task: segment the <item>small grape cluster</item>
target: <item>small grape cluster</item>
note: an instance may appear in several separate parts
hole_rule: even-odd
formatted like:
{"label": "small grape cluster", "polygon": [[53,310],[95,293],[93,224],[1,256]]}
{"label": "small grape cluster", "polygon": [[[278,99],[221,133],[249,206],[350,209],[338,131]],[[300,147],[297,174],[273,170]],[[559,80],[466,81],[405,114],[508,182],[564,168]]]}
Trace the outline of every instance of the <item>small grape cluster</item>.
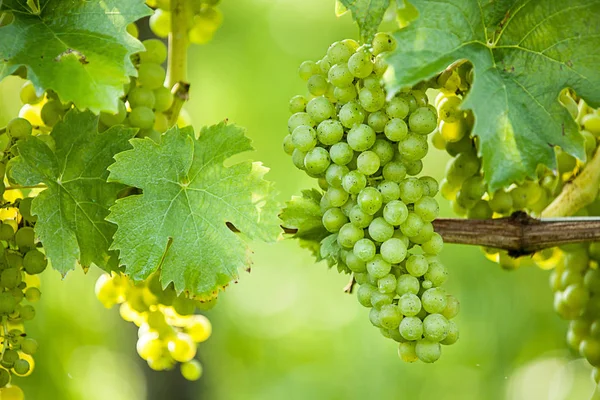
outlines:
{"label": "small grape cluster", "polygon": [[124,320],[132,322],[139,327],[138,333],[137,352],[148,364],[153,369],[159,371],[172,369],[177,362],[181,363],[180,371],[187,380],[198,380],[202,374],[202,365],[195,358],[198,344],[208,339],[212,331],[212,327],[207,317],[195,313],[197,308],[205,310],[215,305],[216,300],[208,303],[201,303],[187,297],[183,294],[177,296],[171,283],[166,289],[162,289],[157,273],[140,283],[133,283],[127,276],[118,274],[102,274],[96,282],[96,296],[108,309],[120,303],[120,314]]}
{"label": "small grape cluster", "polygon": [[438,191],[438,183],[429,176],[417,177],[423,167],[422,159],[428,152],[428,136],[437,126],[437,113],[423,90],[406,89],[388,100],[381,79],[387,68],[385,53],[394,49],[395,41],[388,33],[378,33],[371,44],[361,46],[353,40],[345,40],[331,44],[325,57],[317,62],[305,61],[299,68],[300,77],[306,81],[310,97],[294,96],[288,105],[293,114],[288,121],[289,134],[283,140],[284,151],[290,155],[295,166],[318,180],[320,186],[325,192],[321,200],[322,224],[340,248],[339,264],[353,272],[355,281],[360,285],[357,291],[358,302],[370,310],[369,319],[385,336],[399,342],[399,356],[406,361],[434,362],[441,356],[441,344],[451,345],[458,340],[458,328],[451,319],[458,314],[459,304],[455,297],[447,294],[441,286],[447,279],[448,272],[437,256],[443,248],[443,239],[433,229],[432,221],[438,216],[439,206],[434,197]]}
{"label": "small grape cluster", "polygon": [[[221,0],[185,0],[189,3],[186,8],[192,12],[187,16],[188,38],[191,43],[198,44],[205,44],[211,40],[223,21],[223,13],[216,7]],[[171,7],[170,0],[146,0],[146,4],[151,7],[155,8],[154,14],[150,18],[150,27],[155,35],[162,38],[167,37],[172,30]]]}
{"label": "small grape cluster", "polygon": [[173,103],[173,96],[170,90],[163,86],[166,74],[165,70],[161,64],[167,59],[167,48],[163,42],[157,39],[149,39],[142,42],[146,50],[132,56],[138,72],[137,78],[132,78],[125,88],[126,95],[118,101],[118,112],[114,114],[104,112],[100,113],[100,131],[119,124],[140,129],[137,136],[141,138],[149,137],[158,142],[161,133],[167,130],[170,125],[166,113]]}
{"label": "small grape cluster", "polygon": [[14,218],[4,218],[0,224],[0,309],[2,340],[0,363],[0,398],[10,395],[16,399],[23,398],[20,388],[10,384],[11,375],[28,376],[33,371],[34,365],[33,356],[39,347],[37,341],[25,334],[23,323],[32,320],[37,312],[32,304],[40,300],[41,295],[38,276],[46,269],[48,263],[44,253],[38,250],[38,244],[35,239],[34,226],[36,219],[31,213],[31,198],[24,198],[4,206],[9,208],[2,211],[4,215],[12,214]]}

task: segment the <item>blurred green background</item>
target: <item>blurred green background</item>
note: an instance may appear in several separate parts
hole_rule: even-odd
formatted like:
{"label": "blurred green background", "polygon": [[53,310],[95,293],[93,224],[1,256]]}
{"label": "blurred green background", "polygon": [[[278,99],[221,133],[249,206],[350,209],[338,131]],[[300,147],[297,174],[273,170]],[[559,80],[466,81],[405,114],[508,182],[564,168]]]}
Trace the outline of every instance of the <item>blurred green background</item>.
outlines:
{"label": "blurred green background", "polygon": [[[117,309],[105,310],[95,298],[93,286],[99,271],[70,273],[63,281],[54,270],[43,275],[43,295],[36,319],[27,326],[27,332],[41,343],[34,374],[18,381],[30,400],[256,399],[260,400],[299,399],[488,399],[535,400],[589,399],[593,387],[584,361],[572,359],[563,344],[567,325],[554,314],[547,272],[530,266],[508,273],[484,258],[479,249],[448,245],[441,257],[452,273],[446,288],[460,299],[462,309],[457,321],[462,332],[458,344],[444,348],[442,359],[433,365],[405,364],[398,359],[394,342],[384,339],[368,320],[368,312],[342,290],[349,278],[318,264],[292,240],[270,245],[254,244],[254,264],[251,275],[243,272],[239,283],[228,288],[215,309],[207,313],[213,323],[214,335],[198,349],[206,373],[199,383],[185,383],[177,373],[152,373],[135,353],[136,328],[120,319]],[[281,149],[281,141],[286,132],[288,98],[306,90],[296,73],[300,61],[321,58],[330,43],[348,37],[356,37],[357,32],[349,16],[335,18],[333,0],[225,0],[220,7],[226,18],[223,26],[209,45],[192,47],[188,74],[192,84],[191,99],[187,107],[196,129],[226,119],[246,127],[257,151],[248,156],[271,167],[268,177],[277,183],[281,202],[315,183],[295,168]],[[0,127],[17,114],[19,78],[0,83]],[[433,149],[425,161],[425,173],[441,179],[447,157],[441,152]],[[442,216],[452,216],[447,203],[441,198]]]}

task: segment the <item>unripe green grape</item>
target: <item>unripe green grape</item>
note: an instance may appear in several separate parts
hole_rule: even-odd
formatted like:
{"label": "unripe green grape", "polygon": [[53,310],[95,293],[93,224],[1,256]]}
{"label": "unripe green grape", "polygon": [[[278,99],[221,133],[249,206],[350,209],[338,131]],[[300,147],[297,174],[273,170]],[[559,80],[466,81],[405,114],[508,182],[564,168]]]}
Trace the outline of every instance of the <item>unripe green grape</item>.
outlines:
{"label": "unripe green grape", "polygon": [[391,269],[391,264],[386,261],[377,253],[374,258],[370,261],[366,265],[369,275],[376,279],[380,279],[384,277],[390,273]]}
{"label": "unripe green grape", "polygon": [[510,212],[513,208],[513,200],[511,194],[507,193],[501,189],[494,193],[492,197],[488,203],[492,211],[502,214],[506,214]]}
{"label": "unripe green grape", "polygon": [[340,142],[335,144],[331,147],[329,151],[331,160],[336,164],[341,165],[346,165],[352,161],[354,154],[354,152],[350,146],[345,142]]}
{"label": "unripe green grape", "polygon": [[588,290],[580,283],[567,286],[563,293],[563,298],[569,308],[576,310],[583,309],[589,300],[590,296]]}
{"label": "unripe green grape", "polygon": [[299,68],[298,73],[301,79],[308,81],[313,75],[321,73],[320,72],[320,70],[316,63],[312,61],[306,61],[302,62]]}
{"label": "unripe green grape", "polygon": [[312,95],[316,96],[320,96],[326,93],[328,86],[327,80],[324,76],[320,75],[313,75],[308,79],[307,86],[308,90]]}
{"label": "unripe green grape", "polygon": [[453,321],[448,321],[448,332],[446,337],[440,343],[444,345],[451,345],[457,342],[457,341],[459,337],[459,331],[457,326],[455,322]]}
{"label": "unripe green grape", "polygon": [[[371,296],[371,305],[375,308],[379,310],[384,306],[387,305],[391,305],[394,295],[390,293],[382,293],[379,291],[374,291]],[[381,326],[381,320],[378,325],[376,326]]]}
{"label": "unripe green grape", "polygon": [[393,226],[386,221],[383,217],[376,217],[371,223],[368,228],[369,235],[377,242],[383,242],[391,238],[394,232]]}
{"label": "unripe green grape", "polygon": [[406,99],[399,97],[395,97],[389,101],[386,106],[386,112],[390,119],[394,119],[403,120],[408,116],[410,109],[409,103]]}
{"label": "unripe green grape", "polygon": [[393,51],[396,47],[396,42],[394,38],[388,33],[378,32],[375,36],[372,42],[373,54],[377,55],[384,52]]}
{"label": "unripe green grape", "polygon": [[156,39],[147,39],[142,42],[143,46],[144,44],[145,51],[139,53],[140,61],[143,63],[151,63],[162,64],[166,60],[167,56],[167,48],[165,44],[160,40]]}
{"label": "unripe green grape", "polygon": [[304,96],[300,95],[295,95],[297,96],[292,97],[289,102],[289,110],[291,113],[304,112],[306,108],[307,104],[307,100]]}
{"label": "unripe green grape", "polygon": [[367,121],[369,126],[377,133],[384,132],[385,128],[389,121],[389,119],[386,114],[382,111],[376,111],[376,112],[369,114]]}
{"label": "unripe green grape", "polygon": [[410,363],[414,362],[418,360],[416,353],[416,342],[412,341],[408,342],[399,343],[398,354],[402,361]]}
{"label": "unripe green grape", "polygon": [[400,191],[399,186],[396,182],[384,180],[377,187],[381,194],[383,199],[383,203],[388,203],[395,200],[399,199],[400,195]]}
{"label": "unripe green grape", "polygon": [[172,339],[168,343],[168,348],[169,352],[173,359],[179,362],[188,362],[193,359],[196,354],[197,349],[196,345],[189,335],[182,333],[177,333],[176,337]]}
{"label": "unripe green grape", "polygon": [[401,296],[398,302],[398,308],[403,315],[407,317],[414,317],[420,312],[422,307],[421,302],[418,296],[414,294],[410,293],[406,293]]}
{"label": "unripe green grape", "polygon": [[0,368],[0,388],[3,388],[7,386],[10,381],[10,372],[3,368]]}
{"label": "unripe green grape", "polygon": [[16,361],[15,362],[13,368],[16,374],[19,375],[24,375],[28,373],[30,369],[30,365],[28,361],[24,359],[20,359]]}
{"label": "unripe green grape", "polygon": [[395,152],[394,147],[389,141],[379,138],[381,139],[377,139],[373,145],[369,150],[373,152],[379,157],[381,166],[384,166],[393,160]]}
{"label": "unripe green grape", "polygon": [[57,123],[62,120],[65,112],[62,105],[60,101],[56,100],[51,100],[44,104],[40,112],[41,118],[45,125],[52,127]]}
{"label": "unripe green grape", "polygon": [[[589,268],[586,272],[584,276],[584,285],[591,293],[595,294],[600,293],[600,269],[593,269]],[[595,244],[593,243],[590,248]]]}
{"label": "unripe green grape", "polygon": [[375,112],[383,108],[385,104],[385,93],[380,89],[376,90],[372,90],[367,88],[362,88],[358,93],[359,103],[366,111],[371,112]]}
{"label": "unripe green grape", "polygon": [[367,228],[373,219],[373,216],[367,213],[360,208],[360,206],[356,205],[350,210],[349,216],[350,222],[360,228]]}
{"label": "unripe green grape", "polygon": [[600,117],[597,113],[591,113],[583,116],[581,120],[581,124],[584,128],[586,130],[590,132],[595,136],[600,136]]}
{"label": "unripe green grape", "polygon": [[382,173],[385,180],[392,181],[398,183],[402,181],[406,177],[407,173],[405,165],[399,161],[392,161],[384,165]]}
{"label": "unripe green grape", "polygon": [[379,313],[382,327],[389,329],[394,329],[398,328],[402,319],[402,315],[396,306],[391,304],[387,304],[382,306]]}
{"label": "unripe green grape", "polygon": [[349,197],[348,193],[343,190],[343,189],[331,187],[327,191],[326,195],[332,207],[342,207],[347,201]]}
{"label": "unripe green grape", "polygon": [[373,286],[367,283],[364,284],[360,285],[360,286],[357,291],[357,298],[360,304],[364,306],[369,308],[372,307],[371,300],[372,295],[378,290]]}
{"label": "unripe green grape", "polygon": [[171,31],[171,12],[159,8],[154,11],[154,15],[150,16],[149,25],[153,33],[157,36],[162,38],[166,38]]}
{"label": "unripe green grape", "polygon": [[345,104],[356,99],[358,95],[356,88],[354,85],[343,87],[335,87],[334,90],[333,95],[339,104]]}
{"label": "unripe green grape", "polygon": [[20,308],[19,311],[20,316],[23,321],[28,321],[32,320],[35,316],[36,312],[34,307],[30,305],[25,305]]}
{"label": "unripe green grape", "polygon": [[[377,308],[371,308],[369,312],[369,319],[373,326],[377,327],[381,327],[381,322],[379,312]],[[376,292],[374,292],[374,296],[375,295],[385,296]]]}
{"label": "unripe green grape", "polygon": [[406,270],[412,275],[416,277],[423,276],[428,270],[428,262],[425,257],[421,255],[414,254],[407,258],[406,265]]}
{"label": "unripe green grape", "polygon": [[25,297],[27,301],[32,302],[38,302],[41,296],[41,293],[39,289],[35,287],[30,287],[26,289],[25,293]]}
{"label": "unripe green grape", "polygon": [[8,241],[13,239],[14,235],[14,231],[12,226],[6,223],[0,223],[0,240]]}
{"label": "unripe green grape", "polygon": [[331,117],[335,114],[335,108],[330,101],[323,97],[316,97],[308,102],[306,109],[307,112],[312,119],[314,121],[318,123],[327,119]]}
{"label": "unripe green grape", "polygon": [[412,294],[416,295],[419,291],[420,287],[419,280],[415,277],[409,274],[402,274],[397,280],[396,292],[399,296],[403,296],[405,294]]}
{"label": "unripe green grape", "polygon": [[421,244],[422,250],[427,254],[436,255],[441,253],[444,244],[443,239],[438,233],[434,232],[429,240]]}
{"label": "unripe green grape", "polygon": [[147,129],[152,128],[155,121],[155,115],[151,108],[145,107],[139,107],[132,109],[128,117],[130,124],[134,127],[142,129]]}
{"label": "unripe green grape", "polygon": [[338,188],[342,187],[343,178],[349,173],[349,169],[345,166],[335,164],[331,164],[327,169],[325,176],[326,181],[329,186]]}
{"label": "unripe green grape", "polygon": [[327,74],[329,70],[334,64],[329,60],[327,56],[325,56],[320,60],[316,62],[316,64],[318,68],[318,73],[323,74],[321,75],[327,76]]}
{"label": "unripe green grape", "polygon": [[408,133],[408,128],[405,122],[401,119],[393,118],[385,125],[384,130],[385,136],[391,141],[396,142],[401,141],[407,137]]}
{"label": "unripe green grape", "polygon": [[401,320],[399,327],[399,332],[405,339],[410,341],[417,340],[421,339],[423,332],[423,326],[422,321],[418,317],[412,316],[408,316]]}
{"label": "unripe green grape", "polygon": [[28,274],[32,275],[39,274],[44,271],[48,263],[45,255],[36,249],[32,249],[27,252],[23,258],[22,263],[23,267]]}
{"label": "unripe green grape", "polygon": [[314,127],[316,124],[308,114],[303,112],[299,112],[292,115],[288,120],[288,129],[289,133],[293,133],[296,128],[303,125],[310,127]]}
{"label": "unripe green grape", "polygon": [[[439,213],[439,206],[437,202],[434,198],[428,196],[424,196],[417,200],[414,204],[414,212],[426,222],[430,222],[436,219]],[[418,185],[422,188],[424,186]]]}
{"label": "unripe green grape", "polygon": [[353,248],[353,254],[361,260],[367,262],[371,260],[375,256],[376,252],[376,247],[374,243],[369,239],[363,238],[356,242]]}
{"label": "unripe green grape", "polygon": [[600,341],[590,338],[586,339],[582,340],[579,349],[580,354],[594,367],[600,367]]}
{"label": "unripe green grape", "polygon": [[348,222],[347,218],[342,212],[339,208],[332,208],[327,210],[323,216],[322,221],[325,228],[328,231],[332,233],[338,232],[341,228],[344,225]]}
{"label": "unripe green grape", "polygon": [[388,274],[382,278],[377,281],[377,286],[380,293],[391,293],[395,295],[396,288],[397,282],[395,275],[391,274]]}
{"label": "unripe green grape", "polygon": [[[125,105],[123,101],[119,99],[117,104],[118,110],[116,114],[109,113],[103,112],[100,113],[100,121],[109,127],[123,123],[127,115],[127,110]],[[40,138],[49,135],[45,135],[37,137]]]}
{"label": "unripe green grape", "polygon": [[357,165],[358,171],[365,175],[373,175],[379,168],[381,163],[379,157],[374,152],[370,151],[363,151],[358,157],[357,161]]}
{"label": "unripe green grape", "polygon": [[10,289],[17,287],[22,280],[22,275],[20,269],[16,268],[8,268],[3,270],[0,276],[0,284],[4,287]]}
{"label": "unripe green grape", "polygon": [[360,259],[352,252],[348,252],[346,256],[346,264],[349,270],[353,272],[358,273],[366,272],[366,266],[365,262]]}
{"label": "unripe green grape", "polygon": [[357,198],[357,202],[363,211],[370,215],[374,215],[381,207],[383,202],[383,198],[380,192],[376,189],[372,187],[366,187],[360,191]]}
{"label": "unripe green grape", "polygon": [[384,57],[385,56],[384,54],[380,54],[375,57],[373,67],[373,72],[376,76],[381,78],[387,70],[388,68],[388,64]]}
{"label": "unripe green grape", "polygon": [[439,288],[432,288],[427,290],[422,294],[421,299],[423,306],[424,310],[431,314],[436,313],[442,313],[445,309],[448,303],[447,296],[443,289]]}
{"label": "unripe green grape", "polygon": [[[345,127],[350,129],[354,127],[363,123],[365,119],[365,112],[363,108],[358,103],[354,101],[350,101],[342,106],[338,114],[339,120]],[[367,125],[363,125],[373,132],[374,137],[374,131]],[[374,143],[375,138],[373,138]]]}
{"label": "unripe green grape", "polygon": [[142,86],[153,90],[163,86],[166,75],[164,68],[160,65],[155,63],[141,63],[138,68],[138,83]]}
{"label": "unripe green grape", "polygon": [[437,125],[437,116],[429,108],[425,107],[420,107],[415,110],[409,117],[409,122],[410,130],[415,133],[423,135],[427,135],[435,129]]}
{"label": "unripe green grape", "polygon": [[8,134],[4,133],[2,134],[0,134],[0,152],[5,152],[8,150],[9,150],[11,143],[11,138]]}
{"label": "unripe green grape", "polygon": [[426,363],[432,363],[436,361],[440,358],[441,354],[441,347],[439,343],[429,341],[425,339],[417,341],[415,349],[417,356],[420,360]]}
{"label": "unripe green grape", "polygon": [[330,164],[329,152],[325,149],[321,147],[315,147],[306,154],[304,161],[305,168],[307,172],[313,175],[318,175],[324,173],[327,169]]}
{"label": "unripe green grape", "polygon": [[409,161],[405,162],[406,172],[407,170],[407,175],[412,176],[418,175],[423,169],[423,164],[422,160],[416,160],[414,161]]}
{"label": "unripe green grape", "polygon": [[371,60],[371,56],[368,52],[362,51],[358,51],[351,56],[348,61],[348,68],[351,73],[356,77],[360,79],[368,77],[372,73],[373,69],[373,64]]}
{"label": "unripe green grape", "polygon": [[411,133],[408,133],[403,139],[398,142],[398,148],[399,152],[403,159],[410,161],[414,161],[422,159],[427,154],[428,150],[428,145],[427,140],[425,136]]}
{"label": "unripe green grape", "polygon": [[6,133],[11,137],[17,139],[23,139],[31,135],[32,131],[32,127],[31,123],[27,120],[23,118],[14,118],[7,123],[6,129]]}
{"label": "unripe green grape", "polygon": [[340,42],[335,42],[331,44],[327,51],[327,58],[332,64],[345,63],[349,60],[350,56],[353,54],[353,50],[349,46],[344,43]]}
{"label": "unripe green grape", "polygon": [[413,212],[409,212],[407,217],[405,221],[400,224],[400,229],[403,235],[409,237],[413,237],[419,234],[419,233],[424,227],[425,223],[418,215]]}
{"label": "unripe green grape", "polygon": [[415,178],[407,178],[399,182],[400,198],[404,203],[408,204],[415,203],[422,198],[423,194],[423,187],[420,180]]}
{"label": "unripe green grape", "polygon": [[451,123],[456,122],[462,117],[463,113],[460,109],[461,99],[455,96],[450,96],[441,101],[438,106],[438,114],[440,119],[446,122]]}
{"label": "unripe green grape", "polygon": [[36,340],[35,340],[31,338],[26,338],[22,341],[21,346],[21,351],[26,354],[30,355],[34,355],[37,351],[39,346]]}
{"label": "unripe green grape", "polygon": [[364,237],[364,231],[353,224],[347,223],[341,227],[340,231],[339,231],[337,240],[340,245],[345,248],[353,248],[356,242]]}
{"label": "unripe green grape", "polygon": [[155,103],[154,106],[155,111],[159,112],[163,112],[169,109],[173,102],[173,96],[171,92],[168,88],[162,86],[154,90]]}
{"label": "unripe green grape", "polygon": [[331,83],[336,87],[340,87],[341,88],[346,87],[352,84],[354,77],[349,70],[347,64],[342,63],[340,64],[335,64],[328,72],[328,78]]}
{"label": "unripe green grape", "polygon": [[423,323],[423,327],[424,335],[425,339],[429,340],[433,342],[439,342],[445,339],[448,334],[449,330],[449,326],[448,322],[445,317],[440,314],[435,313],[431,314],[424,318]]}
{"label": "unripe green grape", "polygon": [[155,104],[155,97],[154,93],[151,89],[144,87],[137,87],[130,90],[127,99],[131,108],[142,107],[154,108]]}

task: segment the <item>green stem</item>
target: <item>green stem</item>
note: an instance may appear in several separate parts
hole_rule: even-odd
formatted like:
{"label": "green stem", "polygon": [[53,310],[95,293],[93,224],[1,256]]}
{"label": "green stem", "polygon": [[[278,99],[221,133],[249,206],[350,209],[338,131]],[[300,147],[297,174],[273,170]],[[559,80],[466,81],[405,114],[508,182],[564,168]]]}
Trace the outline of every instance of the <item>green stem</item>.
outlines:
{"label": "green stem", "polygon": [[571,182],[566,184],[562,191],[546,209],[542,213],[542,218],[552,217],[569,216],[575,214],[576,212],[590,204],[597,198],[600,181],[600,151],[597,151],[593,158],[585,167],[581,173]]}
{"label": "green stem", "polygon": [[169,48],[166,86],[172,89],[175,84],[179,82],[187,82],[187,52],[189,44],[188,37],[188,16],[191,15],[189,8],[188,0],[171,0],[171,24],[172,30],[169,35]]}
{"label": "green stem", "polygon": [[0,129],[0,134],[2,134],[6,132],[7,130],[7,128],[5,127],[1,128]]}

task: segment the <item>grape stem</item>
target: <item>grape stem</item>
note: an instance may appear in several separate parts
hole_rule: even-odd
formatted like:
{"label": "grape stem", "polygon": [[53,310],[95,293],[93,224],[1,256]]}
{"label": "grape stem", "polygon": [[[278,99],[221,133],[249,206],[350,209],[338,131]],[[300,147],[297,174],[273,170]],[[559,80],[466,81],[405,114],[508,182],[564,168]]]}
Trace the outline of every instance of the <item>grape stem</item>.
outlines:
{"label": "grape stem", "polygon": [[504,218],[479,220],[471,219],[438,219],[433,222],[434,230],[440,234],[446,243],[473,245],[496,248],[508,251],[511,256],[519,256],[533,253],[540,250],[567,244],[595,241],[600,240],[600,217],[560,218],[535,219],[523,212],[516,212],[510,217]]}
{"label": "grape stem", "polygon": [[169,122],[169,126],[175,125],[184,104],[189,98],[189,92],[190,84],[183,82],[177,82],[174,86],[172,90],[173,95],[174,99],[172,106],[164,113],[167,115]]}
{"label": "grape stem", "polygon": [[356,281],[354,277],[354,274],[352,274],[350,280],[343,290],[345,293],[352,294],[356,283]]}
{"label": "grape stem", "polygon": [[551,204],[546,207],[542,213],[542,217],[556,217],[573,215],[579,210],[585,207],[591,203],[596,199],[600,182],[600,151],[597,151],[592,159],[578,176],[570,182],[566,184],[559,195],[554,200]]}
{"label": "grape stem", "polygon": [[189,1],[185,0],[171,0],[171,31],[168,38],[169,45],[168,50],[167,87],[173,89],[174,85],[179,82],[187,82],[187,52],[189,44],[187,35],[188,25],[187,17],[192,14],[188,11]]}

